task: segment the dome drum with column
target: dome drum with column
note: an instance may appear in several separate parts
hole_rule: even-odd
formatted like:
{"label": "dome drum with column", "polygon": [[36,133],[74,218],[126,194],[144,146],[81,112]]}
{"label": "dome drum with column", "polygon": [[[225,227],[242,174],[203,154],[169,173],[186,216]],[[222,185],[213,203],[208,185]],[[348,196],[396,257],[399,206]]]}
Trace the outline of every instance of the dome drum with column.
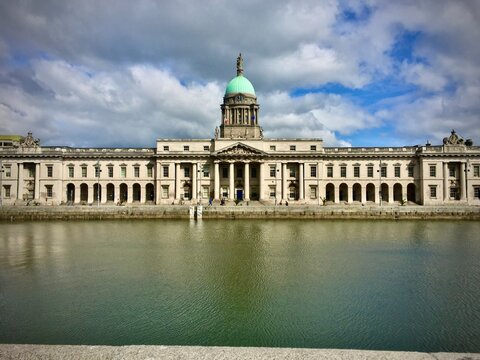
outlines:
{"label": "dome drum with column", "polygon": [[226,88],[225,94],[221,108],[222,116],[220,130],[220,138],[245,139],[258,139],[262,138],[262,132],[258,122],[258,115],[259,107],[253,86],[247,78],[243,76],[243,61],[241,53],[237,59],[237,76],[230,81]]}

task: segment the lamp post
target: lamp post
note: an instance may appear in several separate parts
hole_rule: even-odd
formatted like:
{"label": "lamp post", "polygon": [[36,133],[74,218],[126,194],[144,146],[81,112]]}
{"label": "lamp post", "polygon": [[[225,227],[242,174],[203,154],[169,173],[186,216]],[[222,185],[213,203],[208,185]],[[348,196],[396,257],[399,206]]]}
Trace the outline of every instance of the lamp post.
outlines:
{"label": "lamp post", "polygon": [[382,193],[382,182],[381,184],[382,176],[382,162],[380,158],[379,171],[378,169],[379,175],[379,194],[380,206],[382,206],[382,202],[383,198]]}
{"label": "lamp post", "polygon": [[[275,183],[275,205],[279,204],[278,203],[278,182],[279,178],[278,177],[280,170],[277,166],[276,170]],[[280,192],[281,194],[281,191]]]}
{"label": "lamp post", "polygon": [[99,185],[100,175],[101,172],[99,160],[98,159],[96,164],[97,178],[97,207],[99,207],[100,201],[100,183]]}
{"label": "lamp post", "polygon": [[320,190],[319,185],[320,177],[319,179],[320,169],[318,165],[317,166],[316,174],[317,180],[317,195],[316,193],[317,198],[318,206],[320,206]]}
{"label": "lamp post", "polygon": [[465,191],[466,201],[468,205],[468,172],[470,172],[470,163],[468,158],[466,161],[465,170],[464,168],[465,174],[465,184],[462,184],[462,186],[465,186]]}
{"label": "lamp post", "polygon": [[201,189],[201,176],[203,169],[203,165],[199,164],[197,166],[197,196],[198,204],[201,204],[201,194],[202,196]]}
{"label": "lamp post", "polygon": [[2,182],[3,176],[4,168],[1,158],[0,160],[0,207],[3,206],[3,189]]}

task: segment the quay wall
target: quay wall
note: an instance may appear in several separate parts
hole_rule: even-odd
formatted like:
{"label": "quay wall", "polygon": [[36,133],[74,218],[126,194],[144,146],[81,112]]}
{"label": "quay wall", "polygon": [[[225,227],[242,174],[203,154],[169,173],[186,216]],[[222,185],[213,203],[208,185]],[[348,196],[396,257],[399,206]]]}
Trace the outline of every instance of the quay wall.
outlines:
{"label": "quay wall", "polygon": [[79,360],[102,359],[106,360],[123,359],[142,360],[146,359],[183,360],[215,359],[219,360],[228,359],[253,359],[257,360],[274,359],[306,360],[310,359],[363,360],[480,360],[480,353],[437,353],[389,351],[353,350],[285,348],[223,347],[181,346],[98,346],[78,345],[74,346],[64,345],[28,345],[0,344],[0,358],[6,360],[22,360],[45,359],[53,360],[60,359],[74,359]]}
{"label": "quay wall", "polygon": [[[202,219],[325,219],[393,219],[397,220],[408,219],[429,219],[480,220],[480,207],[472,206],[370,206],[366,207],[358,206],[301,206],[209,206],[203,207]],[[6,206],[0,208],[0,220],[7,221],[52,220],[91,220],[114,219],[190,219],[190,205],[140,205],[138,206]]]}

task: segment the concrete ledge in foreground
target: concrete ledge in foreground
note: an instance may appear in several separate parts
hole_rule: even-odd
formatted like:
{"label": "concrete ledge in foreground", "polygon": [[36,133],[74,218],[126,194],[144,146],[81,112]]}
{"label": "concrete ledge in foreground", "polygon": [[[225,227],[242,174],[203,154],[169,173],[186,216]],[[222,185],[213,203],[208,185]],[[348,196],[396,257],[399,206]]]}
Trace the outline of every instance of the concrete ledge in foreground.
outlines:
{"label": "concrete ledge in foreground", "polygon": [[208,359],[260,359],[321,359],[350,360],[433,360],[480,360],[480,354],[462,353],[432,353],[377,351],[351,350],[311,349],[277,348],[220,347],[174,346],[89,346],[84,345],[74,346],[50,345],[26,345],[0,344],[0,359],[6,360],[15,359],[53,359],[74,359],[78,360],[97,359],[140,359],[144,360],[163,359],[189,360]]}

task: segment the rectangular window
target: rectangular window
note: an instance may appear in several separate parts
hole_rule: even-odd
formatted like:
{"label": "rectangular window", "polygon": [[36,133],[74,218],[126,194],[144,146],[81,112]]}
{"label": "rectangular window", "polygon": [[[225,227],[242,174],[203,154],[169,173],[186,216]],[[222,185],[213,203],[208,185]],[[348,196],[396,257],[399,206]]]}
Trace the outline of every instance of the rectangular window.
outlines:
{"label": "rectangular window", "polygon": [[11,194],[11,185],[4,185],[3,188],[4,198],[10,198]]}
{"label": "rectangular window", "polygon": [[203,168],[203,177],[208,178],[210,173],[210,167],[208,165],[204,165]]}
{"label": "rectangular window", "polygon": [[274,145],[270,145],[270,150],[272,151],[276,151],[276,146]]}
{"label": "rectangular window", "polygon": [[210,147],[211,146],[205,145],[204,146],[204,151],[209,151]]}
{"label": "rectangular window", "polygon": [[435,186],[429,186],[430,190],[430,198],[435,199],[437,196],[437,187]]}
{"label": "rectangular window", "polygon": [[327,169],[327,177],[332,178],[333,176],[333,166],[328,166]]}
{"label": "rectangular window", "polygon": [[358,178],[359,176],[360,178],[360,167],[358,166],[354,166],[354,177]]}
{"label": "rectangular window", "polygon": [[168,178],[169,176],[169,166],[163,166],[163,176],[164,178]]}
{"label": "rectangular window", "polygon": [[373,166],[368,166],[367,169],[367,177],[373,177]]}
{"label": "rectangular window", "polygon": [[294,145],[290,145],[290,149],[291,151],[295,151],[296,150],[296,146]]}
{"label": "rectangular window", "polygon": [[276,187],[274,186],[269,186],[269,197],[272,198],[276,198]]}
{"label": "rectangular window", "polygon": [[185,178],[189,178],[190,176],[190,168],[191,167],[188,166],[184,167],[184,176]]}
{"label": "rectangular window", "polygon": [[108,169],[108,176],[111,178],[113,178],[113,166],[109,166]]}
{"label": "rectangular window", "polygon": [[316,151],[317,149],[316,145],[311,145],[310,148],[311,151]]}
{"label": "rectangular window", "polygon": [[292,186],[292,187],[289,188],[289,199],[296,199],[296,188]]}
{"label": "rectangular window", "polygon": [[235,169],[237,170],[237,178],[242,178],[243,176],[243,170],[244,169],[240,168]]}
{"label": "rectangular window", "polygon": [[400,173],[401,169],[400,166],[395,166],[394,171],[395,178],[396,177],[400,177],[401,174]]}
{"label": "rectangular window", "polygon": [[457,188],[455,187],[451,187],[450,190],[450,199],[457,199]]}
{"label": "rectangular window", "polygon": [[228,178],[228,176],[229,168],[227,167],[222,167],[222,177],[224,178]]}
{"label": "rectangular window", "polygon": [[451,164],[450,166],[449,164],[449,177],[455,177],[456,175],[456,166]]}
{"label": "rectangular window", "polygon": [[409,167],[408,165],[408,177],[413,177],[414,175],[414,166],[410,165]]}
{"label": "rectangular window", "polygon": [[289,169],[289,176],[294,178],[295,176],[296,178],[296,168],[293,166],[292,165]]}
{"label": "rectangular window", "polygon": [[169,186],[167,185],[163,185],[162,188],[162,198],[165,199],[169,198]]}
{"label": "rectangular window", "polygon": [[100,177],[101,170],[100,166],[95,166],[95,177],[98,178]]}
{"label": "rectangular window", "polygon": [[188,145],[184,145],[184,151],[189,151],[190,150]]}
{"label": "rectangular window", "polygon": [[473,168],[474,171],[473,172],[474,177],[480,177],[480,165],[474,165]]}
{"label": "rectangular window", "polygon": [[72,178],[74,177],[74,167],[72,166],[71,165],[68,169],[69,177]]}
{"label": "rectangular window", "polygon": [[209,186],[202,186],[202,198],[205,199],[209,199],[210,195],[210,190]]}
{"label": "rectangular window", "polygon": [[139,177],[140,175],[140,168],[139,166],[135,166],[134,169],[134,177]]}
{"label": "rectangular window", "polygon": [[474,189],[474,198],[476,199],[480,199],[480,186],[475,186]]}
{"label": "rectangular window", "polygon": [[436,165],[430,165],[429,169],[430,177],[436,177]]}
{"label": "rectangular window", "polygon": [[30,167],[29,169],[28,167],[28,176],[31,178],[35,177],[35,169],[34,167]]}
{"label": "rectangular window", "polygon": [[47,177],[51,178],[52,176],[53,178],[53,166],[49,165],[47,167]]}
{"label": "rectangular window", "polygon": [[386,166],[382,166],[381,169],[381,177],[387,177],[387,168]]}
{"label": "rectangular window", "polygon": [[81,170],[82,176],[83,177],[87,177],[87,168],[86,166],[82,166]]}
{"label": "rectangular window", "polygon": [[127,169],[126,166],[122,166],[121,169],[121,176],[122,178],[126,178]]}
{"label": "rectangular window", "polygon": [[52,198],[53,196],[53,185],[45,185],[46,191],[46,197],[48,198]]}
{"label": "rectangular window", "polygon": [[148,165],[147,168],[147,177],[153,177],[153,167],[152,165]]}
{"label": "rectangular window", "polygon": [[312,178],[316,178],[317,176],[317,166],[313,165],[311,165],[310,168],[310,175]]}
{"label": "rectangular window", "polygon": [[341,166],[340,170],[341,176],[341,177],[345,178],[346,176],[347,170],[346,166]]}
{"label": "rectangular window", "polygon": [[270,165],[269,170],[270,168],[270,177],[276,177],[276,169],[275,165]]}
{"label": "rectangular window", "polygon": [[310,186],[310,199],[316,199],[317,197],[317,187],[315,186]]}
{"label": "rectangular window", "polygon": [[223,187],[221,188],[222,198],[228,198],[228,189],[227,187]]}
{"label": "rectangular window", "polygon": [[163,146],[163,150],[165,151],[169,151],[169,146]]}
{"label": "rectangular window", "polygon": [[256,167],[252,167],[251,170],[251,178],[256,178],[257,176],[257,169]]}
{"label": "rectangular window", "polygon": [[5,176],[6,178],[10,178],[11,176],[11,166],[9,165],[5,166],[4,165],[4,170]]}

